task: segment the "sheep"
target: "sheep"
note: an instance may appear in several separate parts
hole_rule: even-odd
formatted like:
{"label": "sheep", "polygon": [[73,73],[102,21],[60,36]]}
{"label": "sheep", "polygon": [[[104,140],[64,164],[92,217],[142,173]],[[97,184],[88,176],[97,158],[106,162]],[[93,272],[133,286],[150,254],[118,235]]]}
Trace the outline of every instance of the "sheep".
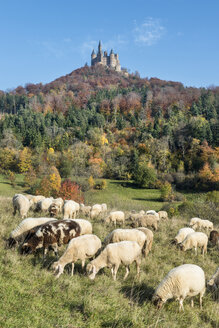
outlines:
{"label": "sheep", "polygon": [[208,237],[205,233],[199,232],[195,232],[188,234],[186,238],[181,242],[180,246],[181,250],[185,251],[194,247],[195,251],[196,256],[197,254],[197,247],[201,247],[203,256],[205,252],[207,255],[207,251]]}
{"label": "sheep", "polygon": [[95,218],[99,217],[100,213],[101,215],[102,210],[102,206],[100,204],[96,204],[92,206],[90,215],[91,219],[95,219]]}
{"label": "sheep", "polygon": [[145,212],[147,213],[145,214],[150,215],[157,215],[157,212],[154,210],[149,210]]}
{"label": "sheep", "polygon": [[58,246],[66,244],[72,239],[80,235],[81,231],[80,225],[72,220],[59,220],[47,223],[42,226],[23,244],[21,249],[22,253],[34,253],[38,248],[43,248],[43,258],[44,260],[49,248],[53,249],[56,256],[58,256]]}
{"label": "sheep", "polygon": [[68,218],[72,219],[72,215],[74,219],[76,216],[77,209],[76,208],[75,202],[71,200],[65,200],[63,208],[64,219],[68,219]]}
{"label": "sheep", "polygon": [[192,228],[196,230],[197,229],[203,229],[201,228],[206,229],[213,230],[213,223],[211,221],[207,220],[201,220],[201,219],[197,221],[196,222],[192,227],[194,227]]}
{"label": "sheep", "polygon": [[[11,247],[18,243],[23,241],[30,230],[37,226],[39,226],[48,222],[51,221],[51,218],[47,218],[41,217],[43,218],[27,218],[21,221],[17,227],[11,232],[9,237],[7,241],[8,246]],[[55,218],[52,220],[56,220]]]}
{"label": "sheep", "polygon": [[219,299],[219,266],[216,270],[216,271],[212,276],[207,283],[207,287],[215,293],[215,299]]}
{"label": "sheep", "polygon": [[202,298],[205,292],[205,276],[204,272],[201,267],[193,264],[184,264],[170,270],[166,276],[161,282],[158,286],[152,298],[152,302],[160,309],[165,302],[169,299],[174,298],[179,300],[179,311],[182,309],[184,312],[183,302],[186,297],[192,297],[191,304],[192,308],[194,306],[193,297],[200,294],[199,301],[200,299],[200,308],[202,308]]}
{"label": "sheep", "polygon": [[14,210],[13,214],[15,216],[17,209],[22,218],[27,217],[27,214],[32,204],[32,200],[29,201],[24,195],[20,194],[15,194],[12,200]]}
{"label": "sheep", "polygon": [[73,200],[71,200],[75,205],[76,211],[76,215],[80,214],[79,213],[80,207],[79,203],[78,203]]}
{"label": "sheep", "polygon": [[138,230],[144,232],[145,236],[146,234],[147,241],[146,246],[145,253],[146,257],[151,250],[152,248],[154,234],[153,233],[150,229],[143,227],[137,227],[139,228],[135,228]]}
{"label": "sheep", "polygon": [[138,213],[141,215],[145,215],[146,214],[144,210],[142,210]]}
{"label": "sheep", "polygon": [[141,248],[137,242],[133,241],[123,241],[121,242],[108,244],[105,249],[101,252],[99,256],[88,264],[86,268],[89,277],[92,281],[98,272],[102,268],[107,267],[111,268],[112,275],[115,282],[118,269],[121,264],[125,265],[126,269],[126,273],[124,277],[124,281],[126,279],[129,273],[129,265],[135,261],[137,269],[137,275],[139,276],[140,271],[141,257]]}
{"label": "sheep", "polygon": [[138,243],[142,250],[142,252],[146,257],[146,250],[147,238],[145,234],[143,232],[136,229],[115,229],[104,239],[103,244],[105,246],[110,243],[114,243],[127,240],[128,241],[135,241]]}
{"label": "sheep", "polygon": [[143,216],[138,218],[133,224],[134,227],[140,227],[138,226],[147,227],[153,227],[156,231],[158,228],[158,222],[159,220],[157,216],[155,215],[145,215]]}
{"label": "sheep", "polygon": [[191,228],[186,227],[182,228],[179,230],[172,243],[178,244],[180,243],[186,238],[188,234],[195,232],[192,228]]}
{"label": "sheep", "polygon": [[51,217],[54,217],[58,215],[59,213],[59,207],[54,203],[52,203],[49,208],[49,213]]}
{"label": "sheep", "polygon": [[134,222],[143,216],[145,214],[143,214],[139,212],[140,213],[130,213],[129,217],[127,218],[131,221]]}
{"label": "sheep", "polygon": [[48,211],[50,206],[53,202],[53,198],[51,197],[49,198],[45,198],[37,202],[36,207],[36,211],[43,211],[41,212],[46,211],[44,212]]}
{"label": "sheep", "polygon": [[88,220],[82,219],[73,219],[73,221],[74,221],[79,224],[79,225],[81,229],[81,235],[90,234],[92,234],[92,225]]}
{"label": "sheep", "polygon": [[80,209],[83,215],[90,217],[91,211],[91,206],[85,206],[84,204],[80,204]]}
{"label": "sheep", "polygon": [[102,211],[100,212],[105,213],[107,212],[107,204],[103,203],[102,205],[101,203]]}
{"label": "sheep", "polygon": [[65,252],[58,261],[53,263],[52,267],[54,270],[56,274],[56,278],[60,278],[59,277],[63,272],[65,267],[68,263],[72,263],[72,267],[71,276],[73,276],[74,270],[74,264],[77,260],[81,260],[82,262],[82,270],[84,267],[85,263],[85,259],[93,257],[98,251],[101,247],[101,241],[96,235],[88,234],[87,235],[81,236],[75,238],[70,241]]}
{"label": "sheep", "polygon": [[55,199],[54,199],[52,204],[55,204],[58,208],[59,212],[63,211],[62,210],[62,209],[64,202],[62,198],[60,197]]}
{"label": "sheep", "polygon": [[195,218],[191,218],[189,225],[191,227],[195,224],[197,224],[195,223],[201,220],[201,219],[196,217]]}
{"label": "sheep", "polygon": [[165,211],[159,211],[158,214],[160,220],[164,219],[162,220],[168,220],[168,213]]}
{"label": "sheep", "polygon": [[211,245],[216,246],[218,242],[219,234],[219,232],[215,230],[214,230],[210,232],[209,241],[213,244]]}
{"label": "sheep", "polygon": [[125,215],[124,212],[120,211],[112,211],[114,212],[110,212],[110,214],[105,218],[105,222],[108,223],[113,222],[116,228],[116,223],[119,222],[121,223],[122,222],[124,226],[125,219]]}

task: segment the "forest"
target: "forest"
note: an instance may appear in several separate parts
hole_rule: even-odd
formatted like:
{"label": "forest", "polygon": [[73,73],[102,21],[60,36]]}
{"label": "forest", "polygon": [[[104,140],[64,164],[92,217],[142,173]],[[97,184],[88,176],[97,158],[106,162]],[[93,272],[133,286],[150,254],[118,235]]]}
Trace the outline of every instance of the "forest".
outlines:
{"label": "forest", "polygon": [[[32,191],[39,191],[42,180],[54,175],[60,179],[72,177],[105,178],[134,181],[139,187],[153,188],[167,187],[167,200],[176,197],[171,190],[196,190],[210,191],[219,189],[219,87],[200,88],[184,87],[180,82],[165,81],[154,78],[140,78],[138,72],[126,75],[100,65],[93,67],[85,66],[48,84],[28,84],[6,92],[0,91],[0,173],[5,174],[13,184],[16,172],[24,174],[27,183]],[[87,187],[82,185],[82,189]]]}

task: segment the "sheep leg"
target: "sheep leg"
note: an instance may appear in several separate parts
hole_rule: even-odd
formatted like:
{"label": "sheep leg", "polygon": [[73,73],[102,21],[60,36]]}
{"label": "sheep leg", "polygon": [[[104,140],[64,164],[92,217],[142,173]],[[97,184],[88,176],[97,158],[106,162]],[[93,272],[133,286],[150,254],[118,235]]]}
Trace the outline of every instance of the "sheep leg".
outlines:
{"label": "sheep leg", "polygon": [[195,249],[195,255],[197,255],[197,247],[193,248]]}
{"label": "sheep leg", "polygon": [[114,281],[116,281],[116,277],[119,266],[120,265],[115,265],[114,268],[113,277]]}
{"label": "sheep leg", "polygon": [[125,275],[123,279],[125,280],[127,277],[130,271],[130,270],[129,266],[126,266],[126,271]]}
{"label": "sheep leg", "polygon": [[71,275],[72,277],[74,273],[74,262],[72,262],[72,266]]}
{"label": "sheep leg", "polygon": [[194,301],[192,297],[191,300],[191,307],[194,307]]}
{"label": "sheep leg", "polygon": [[16,209],[17,210],[15,206],[14,208],[13,215],[17,214],[16,213]]}
{"label": "sheep leg", "polygon": [[180,310],[184,311],[183,303],[183,299],[181,297],[179,301],[180,306],[179,307],[179,311],[182,311]]}
{"label": "sheep leg", "polygon": [[85,264],[85,260],[82,260],[82,270],[84,268]]}
{"label": "sheep leg", "polygon": [[136,260],[136,266],[137,276],[139,279],[140,273],[140,269],[141,259],[137,259],[139,260]]}

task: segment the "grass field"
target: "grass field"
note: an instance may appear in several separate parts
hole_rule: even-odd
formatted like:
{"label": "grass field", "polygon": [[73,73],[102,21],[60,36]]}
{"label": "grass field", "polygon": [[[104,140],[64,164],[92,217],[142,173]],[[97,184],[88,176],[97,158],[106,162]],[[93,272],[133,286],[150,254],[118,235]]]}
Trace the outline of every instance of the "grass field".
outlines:
{"label": "grass field", "polygon": [[[199,309],[197,296],[193,310],[190,306],[190,302],[186,299],[184,303],[185,311],[179,314],[179,304],[175,301],[170,301],[158,312],[151,302],[151,297],[156,287],[171,268],[186,263],[193,263],[199,265],[205,270],[207,280],[214,273],[218,264],[218,250],[210,248],[204,260],[200,253],[196,256],[190,251],[184,253],[170,245],[170,241],[181,227],[185,226],[187,219],[178,217],[161,223],[157,232],[154,232],[154,243],[151,252],[147,258],[142,261],[140,280],[135,279],[135,266],[131,265],[131,271],[126,281],[122,280],[125,270],[123,266],[119,268],[116,283],[112,279],[110,269],[105,268],[98,273],[94,281],[90,281],[81,268],[80,263],[76,264],[74,277],[69,276],[69,266],[57,281],[51,272],[50,265],[55,259],[52,252],[43,267],[41,258],[36,258],[32,255],[26,256],[20,255],[17,249],[5,249],[5,239],[21,220],[18,215],[13,218],[12,211],[11,198],[0,197],[1,226],[0,230],[0,328],[51,328],[116,327],[120,328],[137,327],[157,327],[164,328],[175,327],[179,328],[198,327],[219,327],[219,304],[214,301],[210,293],[206,293],[203,299],[203,310]],[[106,190],[86,193],[86,202],[91,203],[106,202],[110,208],[116,208],[126,210],[147,208],[159,210],[164,203],[159,202],[159,192],[155,190],[141,190],[123,186],[111,180]],[[100,220],[92,221],[94,233],[102,239],[114,228],[111,226],[105,226]],[[63,247],[59,250],[61,255],[65,248]],[[127,221],[126,227],[130,227]]]}

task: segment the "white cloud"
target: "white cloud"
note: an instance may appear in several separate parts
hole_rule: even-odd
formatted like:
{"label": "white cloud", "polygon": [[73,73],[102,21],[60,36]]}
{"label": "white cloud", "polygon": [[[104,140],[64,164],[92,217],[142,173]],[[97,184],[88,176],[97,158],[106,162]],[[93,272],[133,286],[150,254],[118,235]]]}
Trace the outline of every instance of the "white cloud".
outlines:
{"label": "white cloud", "polygon": [[134,36],[134,40],[137,44],[142,45],[150,46],[156,43],[162,37],[165,32],[165,28],[161,25],[160,21],[161,20],[150,17],[149,16],[141,25],[137,25],[135,21],[136,26],[133,31]]}

